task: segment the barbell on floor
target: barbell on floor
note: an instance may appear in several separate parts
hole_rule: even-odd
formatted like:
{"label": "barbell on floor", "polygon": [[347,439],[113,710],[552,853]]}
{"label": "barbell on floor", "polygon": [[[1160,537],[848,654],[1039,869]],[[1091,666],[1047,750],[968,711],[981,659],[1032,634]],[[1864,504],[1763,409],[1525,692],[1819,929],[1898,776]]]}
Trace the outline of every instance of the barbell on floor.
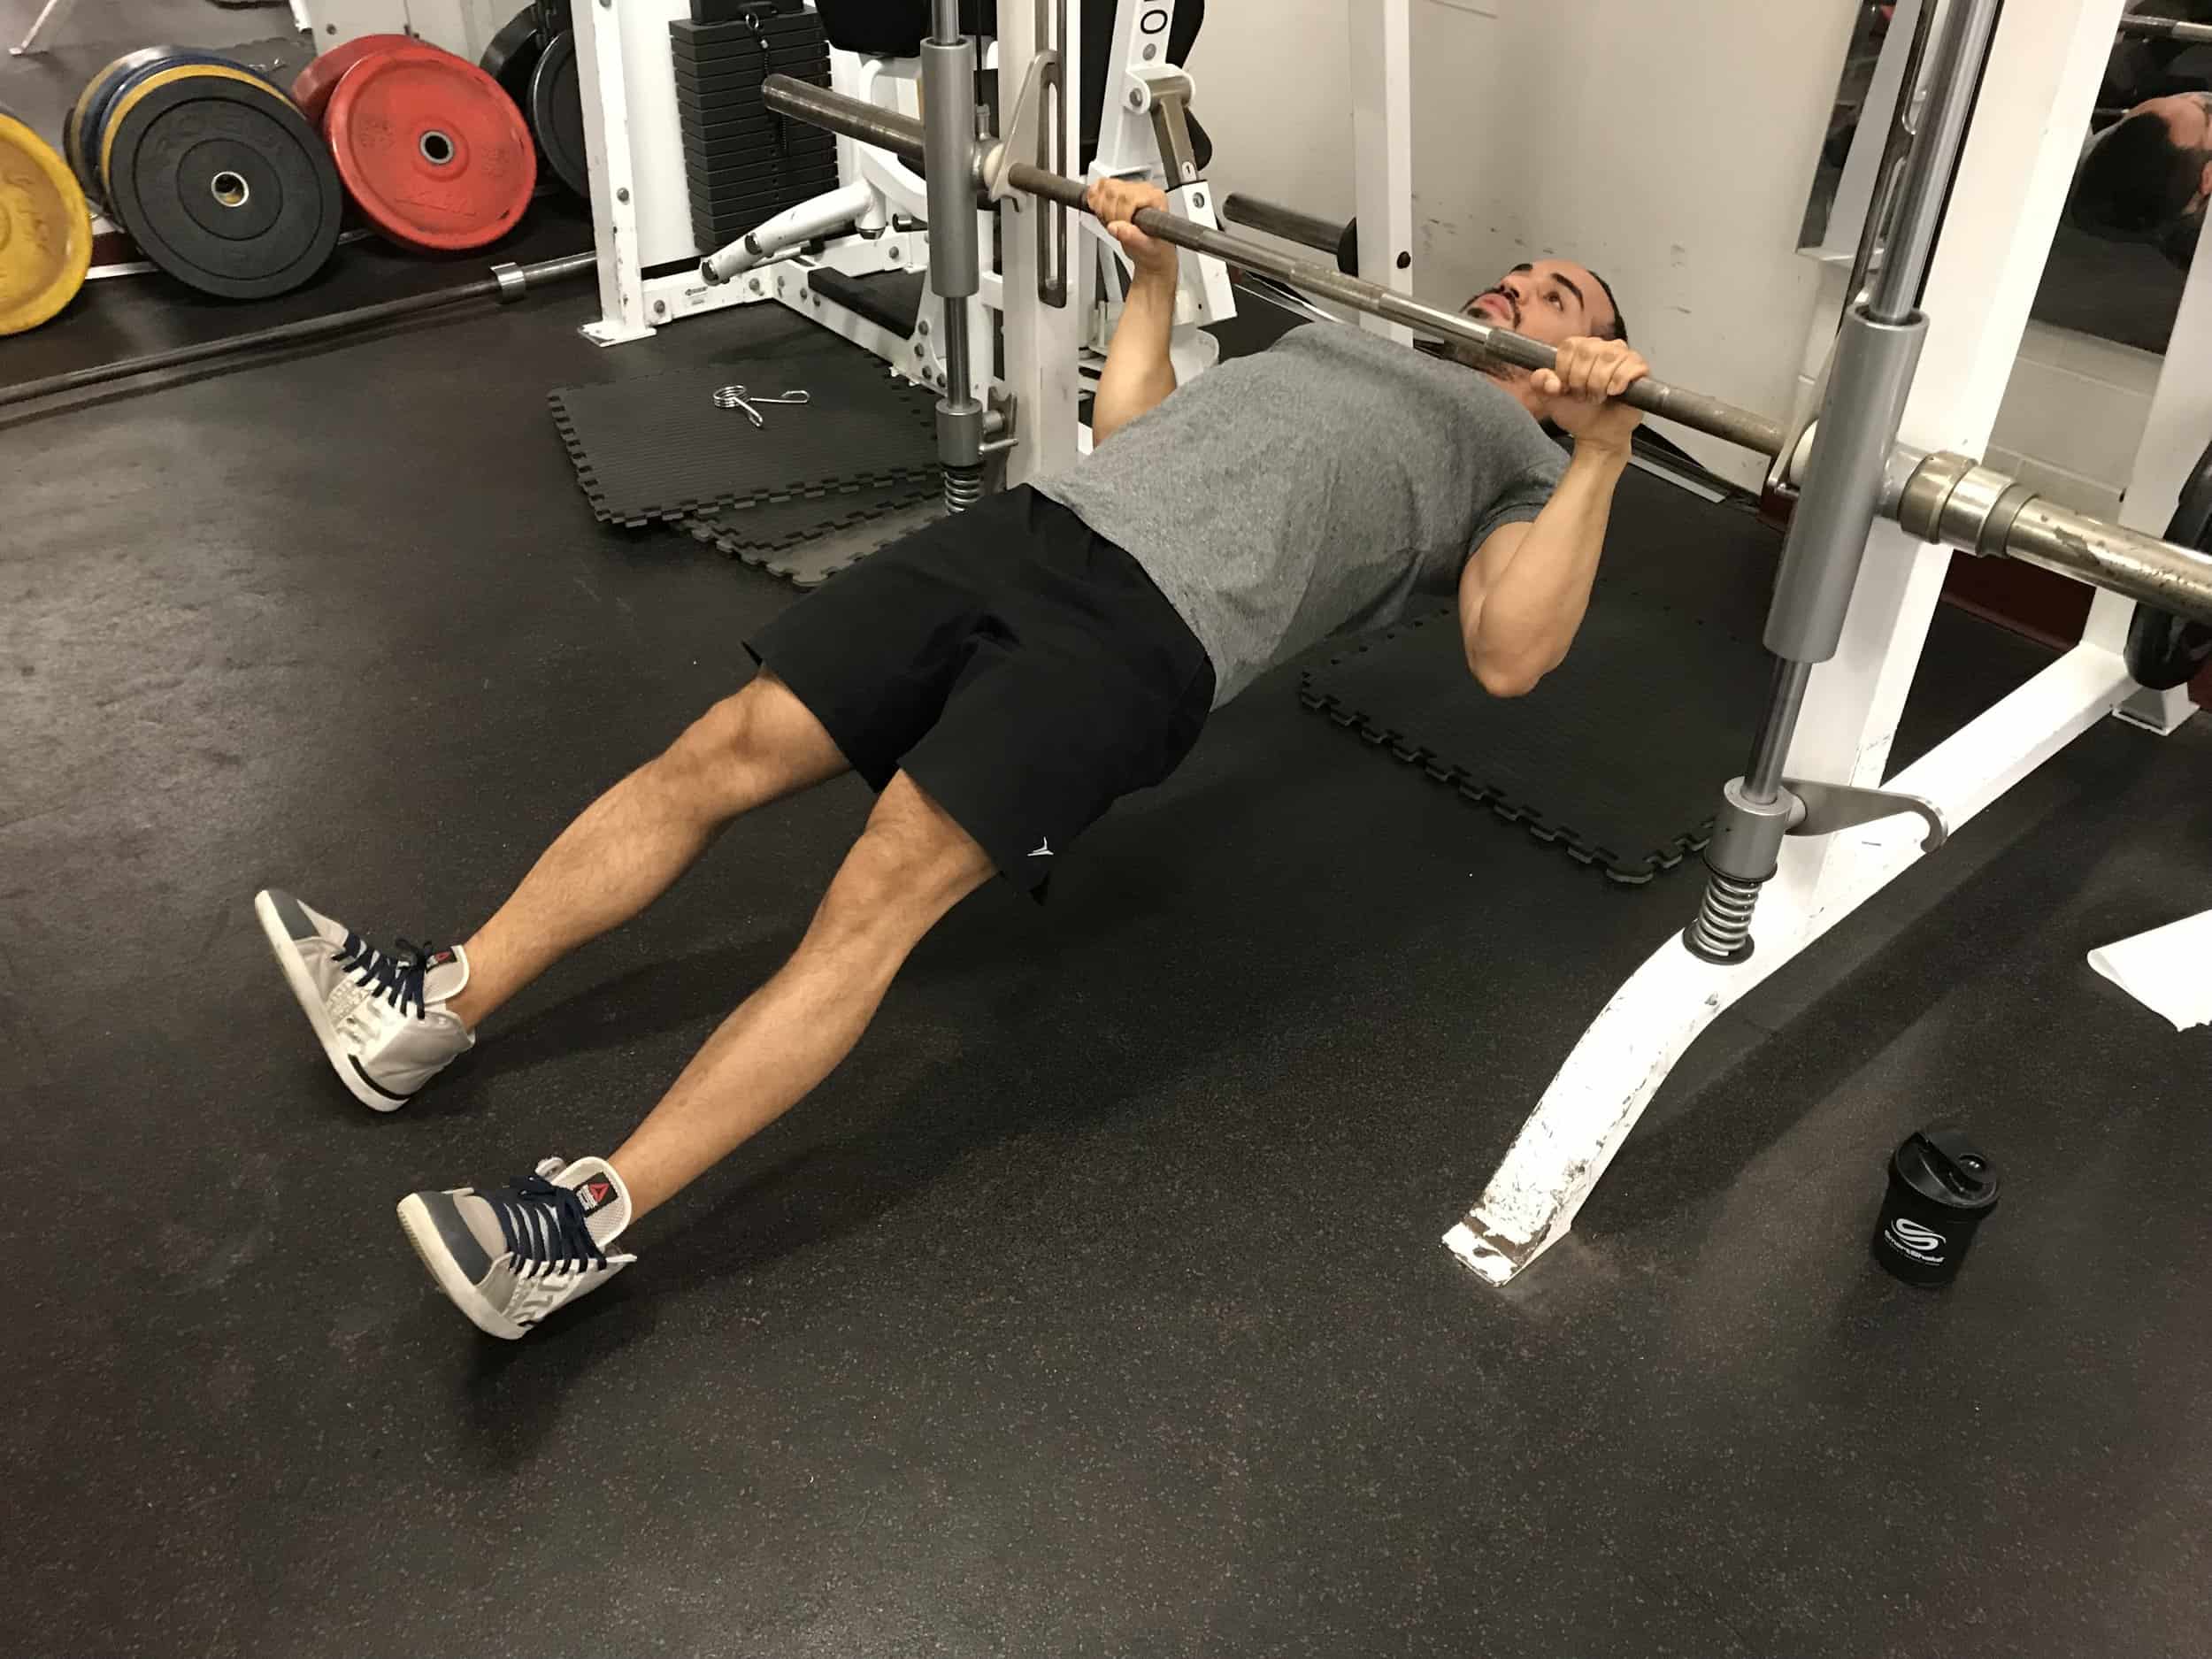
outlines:
{"label": "barbell on floor", "polygon": [[[1919,538],[1976,554],[2007,556],[2063,573],[2152,605],[2212,625],[2212,557],[2044,501],[2032,489],[1962,455],[1922,456],[1901,451],[1879,510]],[[1436,337],[1467,344],[1500,364],[1532,370],[1553,367],[1555,349],[1526,336],[1421,303],[1396,292],[1237,236],[1146,208],[1133,217],[1138,228],[1171,245],[1277,279],[1305,292]],[[764,101],[772,111],[893,153],[919,168],[926,165],[922,122],[787,76],[774,74],[764,81]],[[1783,423],[1713,397],[1649,378],[1635,384],[1624,400],[1649,413],[1763,455],[1775,456],[1789,439]],[[1084,184],[1008,156],[1002,140],[976,143],[971,162],[979,195],[1016,190],[1079,211],[1086,202]]]}
{"label": "barbell on floor", "polygon": [[[119,381],[209,364],[210,373],[251,360],[263,353],[334,342],[479,300],[495,299],[504,306],[547,286],[595,272],[596,255],[587,251],[528,264],[499,263],[481,278],[424,293],[83,368],[0,388],[0,407],[31,402]],[[136,388],[148,391],[171,382],[154,380]]]}

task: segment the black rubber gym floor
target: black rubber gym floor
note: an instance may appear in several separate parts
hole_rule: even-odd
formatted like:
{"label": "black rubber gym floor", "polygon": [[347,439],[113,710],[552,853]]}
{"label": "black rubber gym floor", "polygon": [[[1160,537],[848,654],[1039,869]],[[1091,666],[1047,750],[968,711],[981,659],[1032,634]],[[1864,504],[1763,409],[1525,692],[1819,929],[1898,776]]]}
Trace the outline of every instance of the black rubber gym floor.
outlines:
{"label": "black rubber gym floor", "polygon": [[[392,1218],[398,1194],[611,1148],[722,1014],[791,947],[866,804],[846,782],[735,828],[671,902],[540,984],[433,1094],[387,1118],[337,1087],[269,962],[248,902],[273,881],[381,936],[465,933],[573,812],[746,672],[740,640],[792,591],[674,531],[626,536],[596,525],[543,405],[549,387],[734,358],[802,323],[755,312],[602,354],[573,335],[591,303],[576,294],[1,429],[0,1042],[5,1098],[7,1651],[29,1655],[2062,1655],[2201,1653],[2212,1622],[2208,1033],[2177,1037],[2083,965],[2090,947],[2212,903],[2212,732],[2099,727],[1714,1032],[1677,1076],[1563,1244],[1506,1294],[1481,1288],[1439,1246],[1592,1013],[1694,901],[1687,872],[1621,889],[1300,711],[1287,672],[1227,710],[1180,774],[1088,835],[1043,910],[987,889],[926,942],[861,1049],[823,1092],[634,1235],[641,1261],[614,1286],[521,1345],[481,1339],[430,1286]],[[1908,1291],[1866,1259],[1886,1149],[1938,1114],[1962,1118],[2004,1163],[2008,1191],[1953,1289]],[[2037,649],[1978,625],[1925,665],[1924,698],[2032,670]]]}

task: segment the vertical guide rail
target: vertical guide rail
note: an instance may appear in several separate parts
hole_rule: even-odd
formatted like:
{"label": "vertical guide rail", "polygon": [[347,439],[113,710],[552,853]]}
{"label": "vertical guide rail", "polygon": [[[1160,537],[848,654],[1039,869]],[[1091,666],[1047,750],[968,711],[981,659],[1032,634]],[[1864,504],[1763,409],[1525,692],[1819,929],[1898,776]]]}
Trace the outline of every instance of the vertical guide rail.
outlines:
{"label": "vertical guide rail", "polygon": [[[1002,382],[1010,402],[987,412],[986,455],[1003,455],[1003,483],[1008,488],[1064,471],[1079,459],[1083,315],[1067,301],[1079,228],[1073,213],[1016,193],[996,204],[1005,265],[1001,273],[1007,302],[998,319],[1003,349]],[[1073,104],[1064,96],[1046,96],[1040,84],[1046,73],[1055,74],[1061,88],[1079,83],[1081,42],[1064,33],[1065,0],[1037,0],[1037,4],[1002,4],[998,40],[1000,104],[1010,133],[1026,133],[1028,120],[1050,123],[1051,134],[1018,141],[1027,152],[1071,157],[1077,148]],[[1034,218],[1034,234],[1025,234],[1024,214]],[[1062,303],[1048,303],[1056,284]],[[1056,46],[1050,29],[1063,27]]]}
{"label": "vertical guide rail", "polygon": [[1899,204],[1899,189],[1913,144],[1924,125],[1924,111],[1918,102],[1924,58],[1932,31],[1938,0],[1921,0],[1916,11],[1913,33],[1902,68],[1897,96],[1854,263],[1845,292],[1847,307],[1859,303],[1891,237],[1892,220]]}
{"label": "vertical guide rail", "polygon": [[942,334],[946,368],[945,394],[937,405],[937,430],[946,506],[956,513],[982,499],[983,410],[973,389],[970,299],[981,290],[980,257],[973,159],[976,134],[976,42],[961,34],[958,0],[933,0],[933,33],[922,45],[925,150],[928,196],[931,289],[943,301]]}
{"label": "vertical guide rail", "polygon": [[[1041,169],[1065,174],[1071,160],[1065,144],[1066,55],[1068,49],[1068,0],[1035,0],[1035,61],[1042,65],[1039,88],[1039,141],[1035,163]],[[1036,204],[1037,298],[1055,310],[1067,306],[1069,295],[1066,257],[1068,209],[1060,204]]]}
{"label": "vertical guide rail", "polygon": [[[1737,963],[1748,954],[1759,889],[1778,873],[1784,841],[1803,816],[1801,803],[1783,787],[1783,770],[1815,666],[1837,654],[1867,542],[1880,510],[1888,469],[1926,329],[1917,302],[1994,29],[2000,0],[1953,0],[1942,20],[1925,105],[1897,194],[1886,248],[1863,298],[1853,296],[1843,320],[1805,491],[1793,517],[1763,637],[1779,665],[1744,776],[1727,783],[1707,855],[1708,887],[1686,940],[1693,953],[1715,963]],[[1870,212],[1861,250],[1880,238],[1881,228]]]}

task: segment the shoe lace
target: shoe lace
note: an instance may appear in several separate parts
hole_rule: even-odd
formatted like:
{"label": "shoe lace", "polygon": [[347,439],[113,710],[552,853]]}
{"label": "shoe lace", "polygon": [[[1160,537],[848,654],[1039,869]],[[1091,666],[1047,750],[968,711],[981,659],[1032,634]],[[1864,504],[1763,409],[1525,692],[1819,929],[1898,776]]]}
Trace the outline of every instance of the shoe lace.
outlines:
{"label": "shoe lace", "polygon": [[336,960],[357,977],[360,983],[404,1015],[411,1003],[415,1017],[425,1016],[424,983],[428,960],[436,952],[434,945],[417,945],[400,937],[394,952],[385,953],[349,931]]}
{"label": "shoe lace", "polygon": [[529,1276],[571,1269],[580,1271],[607,1265],[604,1254],[592,1238],[580,1199],[572,1189],[554,1184],[540,1174],[516,1178],[499,1192],[483,1194],[499,1219],[506,1248],[519,1273]]}

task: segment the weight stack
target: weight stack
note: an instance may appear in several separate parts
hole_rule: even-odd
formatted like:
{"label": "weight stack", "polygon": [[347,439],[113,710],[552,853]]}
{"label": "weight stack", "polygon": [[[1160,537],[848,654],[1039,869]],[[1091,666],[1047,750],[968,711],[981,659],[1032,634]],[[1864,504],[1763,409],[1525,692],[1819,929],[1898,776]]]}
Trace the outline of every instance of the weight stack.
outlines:
{"label": "weight stack", "polygon": [[788,0],[744,0],[713,8],[725,19],[708,23],[680,19],[671,23],[672,58],[695,236],[703,252],[726,245],[778,214],[837,188],[836,138],[831,133],[773,114],[765,105],[761,85],[768,75],[780,73],[826,88],[829,85],[828,48],[817,14],[788,5]]}

